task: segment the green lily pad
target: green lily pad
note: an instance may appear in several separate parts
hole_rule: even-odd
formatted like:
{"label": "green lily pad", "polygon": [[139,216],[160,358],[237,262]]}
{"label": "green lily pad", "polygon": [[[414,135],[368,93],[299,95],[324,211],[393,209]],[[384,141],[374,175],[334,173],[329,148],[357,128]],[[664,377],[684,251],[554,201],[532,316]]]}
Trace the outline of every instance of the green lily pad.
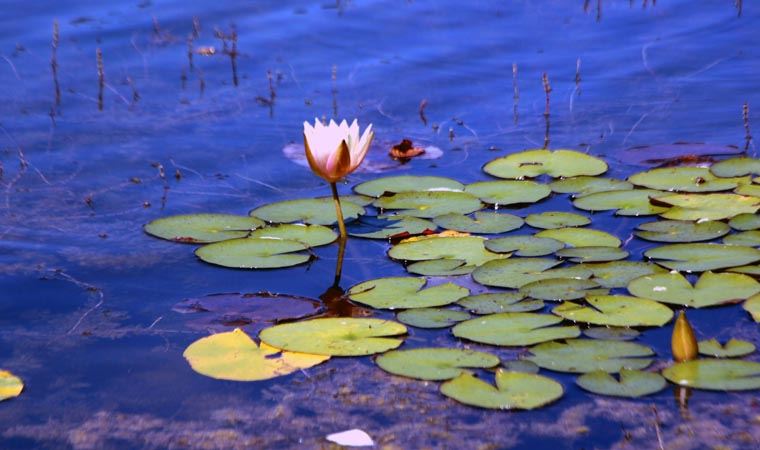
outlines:
{"label": "green lily pad", "polygon": [[659,264],[672,270],[698,272],[746,265],[760,260],[760,251],[751,247],[698,243],[690,244],[675,244],[658,247],[646,251],[644,255]]}
{"label": "green lily pad", "polygon": [[528,150],[496,159],[486,164],[483,168],[485,172],[498,178],[515,179],[530,178],[545,174],[551,177],[571,177],[584,175],[591,176],[602,174],[608,170],[607,163],[598,158],[572,150]]}
{"label": "green lily pad", "polygon": [[700,359],[676,364],[663,370],[663,376],[672,382],[679,385],[693,388],[710,390],[731,391],[760,389],[760,363],[740,360],[722,359]]}
{"label": "green lily pad", "polygon": [[405,269],[411,274],[426,276],[456,276],[469,274],[475,269],[475,265],[467,265],[466,260],[454,259],[441,259],[437,260],[421,261],[410,264]]}
{"label": "green lily pad", "polygon": [[632,183],[647,188],[664,191],[693,192],[713,192],[731,190],[738,186],[742,182],[746,182],[750,180],[738,178],[719,178],[713,175],[708,168],[691,166],[659,168],[635,174],[627,179]]}
{"label": "green lily pad", "polygon": [[624,369],[620,371],[619,380],[612,375],[604,371],[593,371],[579,376],[576,382],[581,388],[596,394],[618,397],[635,398],[653,394],[660,391],[666,387],[667,383],[665,379],[660,374],[636,370],[630,370]]}
{"label": "green lily pad", "polygon": [[546,314],[528,313],[512,313],[508,312],[477,317],[457,324],[452,330],[454,336],[481,343],[503,346],[524,346],[557,339],[573,338],[580,335],[580,329],[576,326],[554,326],[563,321],[558,317]]}
{"label": "green lily pad", "polygon": [[543,368],[560,372],[581,373],[586,373],[598,370],[610,373],[615,373],[624,369],[635,370],[642,370],[651,364],[654,353],[649,347],[631,342],[596,340],[574,339],[564,342],[547,342],[536,346],[530,349],[532,356],[527,358]]}
{"label": "green lily pad", "polygon": [[467,214],[481,209],[482,204],[476,197],[468,193],[452,191],[427,191],[423,192],[403,192],[390,196],[380,197],[372,205],[383,210],[396,210],[397,215],[424,218],[430,218],[451,213]]}
{"label": "green lily pad", "polygon": [[414,217],[405,216],[397,217],[394,216],[386,217],[363,216],[358,219],[348,224],[347,225],[347,231],[349,235],[357,237],[373,239],[388,239],[398,237],[410,236],[422,234],[426,231],[434,231],[438,227],[431,221]]}
{"label": "green lily pad", "polygon": [[629,254],[628,252],[619,248],[611,247],[587,246],[589,247],[579,247],[562,249],[556,252],[556,257],[578,263],[599,262],[611,261],[625,259]]}
{"label": "green lily pad", "polygon": [[264,226],[264,222],[256,218],[226,214],[192,214],[188,215],[176,215],[155,220],[145,225],[144,229],[146,233],[156,237],[177,242],[190,243],[209,243],[222,241],[230,239],[246,237],[251,231]]}
{"label": "green lily pad", "polygon": [[312,255],[303,252],[309,248],[304,244],[297,241],[282,239],[252,238],[239,238],[208,244],[199,248],[195,252],[196,256],[206,262],[216,265],[233,268],[250,269],[263,269],[289,267],[309,261]]}
{"label": "green lily pad", "polygon": [[760,276],[760,265],[747,265],[743,266],[733,267],[725,270],[729,272],[738,273],[755,276]]}
{"label": "green lily pad", "polygon": [[520,288],[520,292],[530,297],[542,300],[552,301],[567,300],[582,298],[591,290],[599,287],[599,285],[593,281],[587,279],[565,278],[552,278],[532,282],[524,285]]}
{"label": "green lily pad", "polygon": [[494,234],[503,233],[520,228],[524,223],[523,219],[515,215],[481,211],[475,213],[473,218],[457,213],[446,214],[432,219],[438,227],[462,232]]}
{"label": "green lily pad", "polygon": [[372,197],[380,197],[387,193],[394,194],[404,192],[414,192],[444,190],[453,191],[460,191],[464,190],[464,185],[455,180],[449,178],[433,176],[415,176],[404,175],[400,176],[392,176],[379,178],[359,184],[354,187],[354,191],[359,194]]}
{"label": "green lily pad", "polygon": [[408,331],[405,326],[396,322],[386,320],[366,318],[322,318],[305,321],[281,324],[262,330],[260,334],[260,339],[273,347],[289,351],[320,355],[337,356],[360,356],[381,353],[398,347],[402,342],[401,338],[392,337],[404,334]]}
{"label": "green lily pad", "polygon": [[0,370],[0,401],[16,397],[22,392],[24,385],[21,379],[10,372],[5,370]]}
{"label": "green lily pad", "polygon": [[553,309],[552,313],[571,321],[588,323],[596,325],[605,325],[623,327],[646,326],[662,326],[671,320],[674,312],[669,308],[656,301],[633,297],[617,295],[588,295],[585,300],[586,304],[580,304],[566,301]]}
{"label": "green lily pad", "polygon": [[534,409],[555,401],[563,395],[562,385],[550,378],[539,375],[520,372],[509,372],[500,370],[495,375],[496,387],[476,378],[471,373],[465,373],[452,380],[444,382],[441,386],[441,393],[461,403],[482,408],[505,410],[517,409],[526,410]]}
{"label": "green lily pad", "polygon": [[427,281],[423,278],[395,277],[375,279],[360,283],[352,287],[347,294],[351,300],[376,308],[389,309],[399,309],[426,308],[451,304],[463,297],[469,295],[469,290],[452,283],[447,283],[424,289]]}
{"label": "green lily pad", "polygon": [[743,303],[743,309],[750,313],[754,321],[760,323],[760,294],[756,294]]}
{"label": "green lily pad", "polygon": [[640,224],[634,234],[638,237],[646,240],[658,242],[680,243],[704,241],[708,241],[725,235],[730,232],[730,227],[725,223],[718,221],[693,222],[689,221],[664,220]]}
{"label": "green lily pad", "polygon": [[499,254],[488,251],[485,247],[486,240],[480,237],[470,236],[455,236],[449,237],[427,236],[401,242],[390,249],[388,255],[391,259],[403,261],[422,261],[447,259],[464,261],[465,265],[474,267],[482,264],[489,260],[506,258],[510,255]]}
{"label": "green lily pad", "polygon": [[658,205],[671,206],[671,208],[659,215],[666,219],[700,221],[729,219],[740,214],[749,213],[755,213],[760,207],[760,198],[731,194],[679,194],[659,197],[655,200]]}
{"label": "green lily pad", "polygon": [[756,348],[753,344],[747,341],[735,339],[730,339],[724,346],[716,339],[714,339],[699,341],[698,344],[699,353],[703,355],[710,356],[718,358],[735,357],[745,356],[754,352]]}
{"label": "green lily pad", "polygon": [[470,350],[441,348],[418,348],[409,350],[397,350],[386,353],[377,357],[375,361],[380,368],[392,374],[423,380],[439,381],[452,379],[466,372],[466,368],[489,368],[498,365],[500,361],[498,357],[488,353]]}
{"label": "green lily pad", "polygon": [[482,201],[486,203],[499,206],[526,203],[534,203],[549,196],[551,191],[548,186],[531,181],[522,180],[518,181],[514,180],[509,180],[505,181],[487,181],[473,183],[466,186],[465,191],[477,197]]}
{"label": "green lily pad", "polygon": [[[351,194],[341,194],[340,197],[341,202],[345,201],[350,202],[363,207],[368,206],[376,199],[370,196]],[[328,197],[318,197],[318,199],[331,202],[332,203],[334,201],[331,195]]]}
{"label": "green lily pad", "polygon": [[474,280],[482,285],[507,288],[519,288],[526,284],[540,280],[554,278],[591,278],[592,271],[580,265],[571,266],[565,268],[551,269],[562,262],[553,259],[545,258],[515,258],[511,259],[496,260],[486,263],[474,270],[472,274]]}
{"label": "green lily pad", "polygon": [[629,190],[634,188],[633,184],[623,180],[611,178],[584,176],[568,178],[554,181],[548,185],[553,192],[560,193],[576,194],[580,196],[598,192],[622,190]]}
{"label": "green lily pad", "polygon": [[485,247],[489,250],[498,253],[513,253],[517,256],[542,256],[551,254],[564,247],[564,243],[554,239],[531,236],[510,236],[501,238],[491,239],[485,242]]}
{"label": "green lily pad", "polygon": [[319,225],[285,224],[272,227],[267,227],[256,230],[251,233],[250,238],[274,239],[298,241],[309,247],[314,247],[328,244],[334,242],[338,236],[333,230],[327,227]]}
{"label": "green lily pad", "polygon": [[607,288],[619,288],[626,287],[630,281],[641,276],[656,273],[662,273],[667,272],[667,270],[655,264],[647,262],[621,261],[612,261],[614,262],[585,264],[583,265],[587,270],[591,270],[594,275],[590,278],[601,286]]}
{"label": "green lily pad", "polygon": [[459,322],[472,318],[472,316],[466,312],[448,309],[436,308],[421,308],[417,309],[410,309],[397,313],[397,320],[405,324],[419,328],[428,328],[432,329],[439,328],[447,328]]}
{"label": "green lily pad", "polygon": [[726,236],[723,240],[723,244],[734,245],[738,245],[754,247],[760,246],[760,230],[751,230],[737,233]]}
{"label": "green lily pad", "polygon": [[595,211],[616,210],[615,214],[623,216],[635,216],[659,214],[668,210],[668,207],[656,206],[650,203],[650,199],[669,195],[669,193],[655,190],[643,189],[636,189],[634,190],[623,190],[598,192],[578,197],[573,200],[573,205],[577,208],[588,211]]}
{"label": "green lily pad", "polygon": [[744,231],[760,229],[760,214],[753,214],[745,213],[732,217],[728,223],[730,227],[737,230]]}
{"label": "green lily pad", "polygon": [[[300,222],[319,225],[331,225],[337,222],[334,203],[331,198],[300,199],[283,201],[261,206],[251,211],[250,215],[265,221],[273,223],[287,223]],[[353,220],[366,212],[363,207],[347,201],[341,201],[341,210],[346,221]]]}
{"label": "green lily pad", "polygon": [[637,330],[625,327],[617,327],[603,326],[601,327],[592,327],[584,330],[583,334],[588,337],[595,339],[624,341],[633,340],[637,338],[640,334]]}
{"label": "green lily pad", "polygon": [[710,167],[710,171],[716,176],[721,177],[737,177],[755,174],[760,174],[760,160],[748,157],[736,157],[717,162]]}
{"label": "green lily pad", "polygon": [[536,213],[528,215],[525,219],[525,222],[532,227],[543,229],[551,229],[573,227],[584,226],[591,223],[591,219],[586,216],[578,214],[565,212],[550,211],[548,212]]}
{"label": "green lily pad", "polygon": [[741,184],[735,188],[733,192],[740,195],[747,196],[756,197],[760,197],[760,184],[756,184],[759,182],[755,181],[751,184]]}
{"label": "green lily pad", "polygon": [[513,360],[511,361],[507,361],[503,363],[503,367],[505,371],[514,372],[518,372],[532,374],[537,374],[541,369],[534,363],[530,361],[526,360]]}
{"label": "green lily pad", "polygon": [[699,308],[718,305],[746,299],[760,292],[760,283],[747,275],[731,273],[714,273],[709,271],[702,274],[693,287],[682,274],[675,272],[649,275],[635,279],[628,285],[628,291],[635,296],[654,300],[665,303],[675,304]]}
{"label": "green lily pad", "polygon": [[457,304],[473,313],[482,315],[506,312],[527,312],[539,310],[544,307],[544,302],[540,300],[526,299],[524,293],[517,291],[515,292],[489,293],[467,296],[457,301]]}
{"label": "green lily pad", "polygon": [[619,247],[622,243],[618,238],[606,232],[587,228],[557,228],[559,229],[542,230],[534,236],[538,237],[542,237],[554,239],[565,243],[573,247],[587,247],[592,246],[597,247],[601,246],[614,247]]}

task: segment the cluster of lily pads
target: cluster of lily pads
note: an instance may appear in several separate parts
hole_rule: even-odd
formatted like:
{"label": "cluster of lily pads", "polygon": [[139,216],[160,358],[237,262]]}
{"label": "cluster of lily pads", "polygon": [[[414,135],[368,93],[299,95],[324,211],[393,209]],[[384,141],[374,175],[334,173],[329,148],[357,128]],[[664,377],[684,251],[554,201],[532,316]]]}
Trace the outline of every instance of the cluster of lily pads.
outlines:
{"label": "cluster of lily pads", "polygon": [[[700,359],[670,365],[659,373],[645,370],[656,355],[650,347],[633,341],[643,328],[664,326],[673,319],[673,308],[706,308],[741,302],[756,322],[760,321],[760,249],[760,178],[760,159],[733,158],[705,167],[690,166],[658,168],[637,173],[624,180],[602,177],[608,168],[604,160],[572,150],[529,150],[487,162],[483,171],[499,179],[465,185],[450,178],[427,176],[390,176],[355,185],[353,195],[341,197],[349,235],[360,238],[389,240],[388,257],[403,264],[411,276],[379,278],[359,283],[348,290],[345,300],[380,310],[395,310],[397,321],[347,317],[313,318],[268,327],[259,333],[260,344],[240,329],[214,334],[192,343],[184,354],[195,371],[215,378],[246,381],[266,379],[316,365],[334,356],[376,355],[376,364],[389,373],[418,379],[442,381],[441,393],[469,405],[502,409],[532,409],[560,398],[564,387],[538,370],[579,374],[578,386],[601,395],[636,397],[659,392],[668,382],[698,389],[735,390],[760,389],[760,363],[736,358],[755,352],[753,343],[732,339],[723,344],[714,339],[699,342]],[[337,221],[330,197],[283,201],[260,206],[245,216],[206,214],[173,216],[151,222],[144,228],[149,234],[169,240],[202,244],[195,252],[202,261],[225,267],[257,269],[294,266],[314,258],[310,248],[335,242],[337,235],[329,226]],[[588,227],[593,218],[580,212],[550,211],[521,217],[504,212],[504,207],[521,206],[566,193],[576,209],[590,212],[614,210],[618,216],[653,216],[653,220],[637,226],[635,237],[662,244],[644,252],[648,261],[632,261],[618,236]],[[528,347],[529,354],[520,360],[502,361],[494,354],[462,348],[417,348],[398,351],[408,327],[449,329],[461,341],[508,347]],[[464,286],[470,279],[489,290],[475,294]],[[539,232],[519,232],[527,224]]]}

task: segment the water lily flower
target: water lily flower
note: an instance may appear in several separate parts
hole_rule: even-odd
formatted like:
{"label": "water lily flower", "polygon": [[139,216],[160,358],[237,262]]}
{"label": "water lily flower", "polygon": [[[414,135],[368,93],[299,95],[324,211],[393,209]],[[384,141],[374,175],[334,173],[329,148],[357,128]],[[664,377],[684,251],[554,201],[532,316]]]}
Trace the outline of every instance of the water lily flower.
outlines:
{"label": "water lily flower", "polygon": [[313,125],[304,121],[304,144],[306,157],[313,172],[330,183],[336,207],[336,212],[341,238],[345,239],[347,235],[337,190],[336,182],[358,168],[366,155],[374,135],[371,123],[365,130],[362,136],[356,119],[349,126],[344,119],[339,125],[332,119],[328,125],[324,125],[316,118]]}
{"label": "water lily flower", "polygon": [[698,352],[698,345],[692,328],[683,311],[681,311],[675,323],[671,343],[673,358],[676,362],[683,362],[696,359]]}

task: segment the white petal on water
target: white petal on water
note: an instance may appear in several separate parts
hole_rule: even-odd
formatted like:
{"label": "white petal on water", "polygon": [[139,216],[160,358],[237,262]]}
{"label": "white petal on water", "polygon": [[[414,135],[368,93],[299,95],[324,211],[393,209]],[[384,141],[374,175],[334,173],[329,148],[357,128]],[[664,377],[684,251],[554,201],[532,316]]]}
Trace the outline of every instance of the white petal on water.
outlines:
{"label": "white petal on water", "polygon": [[363,447],[370,446],[374,446],[375,444],[371,437],[365,432],[359,429],[353,429],[331,434],[325,436],[327,440],[343,446]]}

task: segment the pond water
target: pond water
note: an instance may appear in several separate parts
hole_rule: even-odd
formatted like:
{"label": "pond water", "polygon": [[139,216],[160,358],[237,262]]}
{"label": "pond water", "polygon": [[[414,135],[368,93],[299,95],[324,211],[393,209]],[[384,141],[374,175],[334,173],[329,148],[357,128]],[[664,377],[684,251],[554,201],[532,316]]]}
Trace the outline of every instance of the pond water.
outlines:
{"label": "pond water", "polygon": [[[0,210],[0,366],[22,377],[27,387],[20,397],[0,403],[0,448],[227,448],[328,447],[324,435],[360,427],[386,448],[717,448],[757,448],[760,444],[760,398],[755,391],[739,394],[692,391],[687,404],[670,388],[639,400],[617,400],[584,393],[568,375],[551,374],[566,387],[563,399],[532,412],[487,411],[461,405],[438,394],[438,384],[393,377],[376,368],[371,358],[336,358],[313,368],[271,381],[246,383],[214,380],[194,373],[181,355],[187,345],[206,335],[171,308],[182,300],[216,293],[269,291],[316,298],[332,285],[337,245],[320,247],[313,263],[274,271],[245,271],[220,268],[197,261],[190,245],[173,244],[144,235],[143,224],[167,215],[206,212],[245,214],[256,206],[279,200],[329,195],[329,187],[306,168],[283,156],[283,148],[302,139],[302,122],[317,117],[355,118],[374,125],[377,135],[364,169],[351,175],[340,191],[381,174],[447,175],[465,183],[487,179],[481,166],[495,157],[528,148],[575,148],[607,159],[611,175],[620,178],[652,166],[646,160],[679,155],[674,147],[634,148],[686,141],[714,144],[713,153],[748,147],[741,106],[760,107],[758,9],[742,2],[517,1],[502,5],[487,1],[188,2],[164,1],[100,2],[71,0],[5,3],[0,22]],[[403,266],[385,257],[386,241],[349,239],[341,283],[344,288],[371,278],[406,275]],[[698,337],[738,337],[760,345],[757,327],[738,306],[689,312]],[[387,156],[388,149],[403,138],[442,149],[441,157],[398,164]],[[610,212],[594,214],[594,225],[626,241],[643,218],[614,219]],[[455,345],[449,333],[411,328],[405,346]],[[638,340],[654,348],[662,365],[669,359],[670,327],[648,330]],[[520,215],[550,209],[572,210],[566,195],[508,212]],[[634,238],[626,247],[635,261],[653,244]],[[510,360],[521,351],[473,345]],[[544,72],[551,84],[549,124],[545,116]],[[375,317],[392,318],[392,313],[371,311]]]}

